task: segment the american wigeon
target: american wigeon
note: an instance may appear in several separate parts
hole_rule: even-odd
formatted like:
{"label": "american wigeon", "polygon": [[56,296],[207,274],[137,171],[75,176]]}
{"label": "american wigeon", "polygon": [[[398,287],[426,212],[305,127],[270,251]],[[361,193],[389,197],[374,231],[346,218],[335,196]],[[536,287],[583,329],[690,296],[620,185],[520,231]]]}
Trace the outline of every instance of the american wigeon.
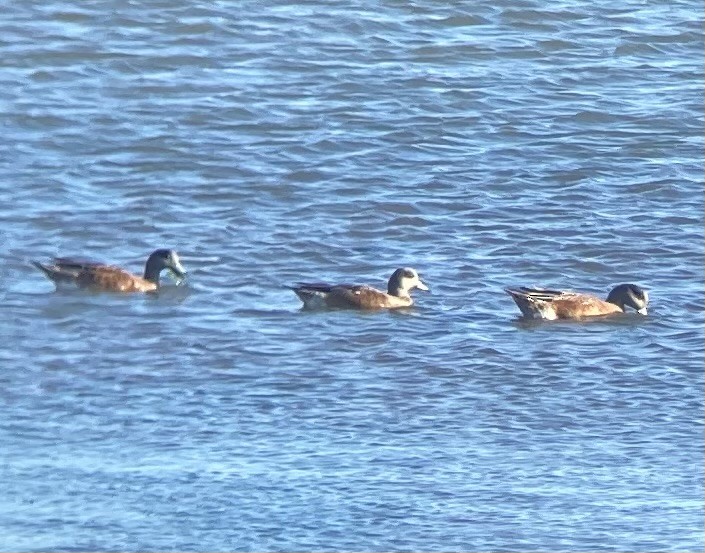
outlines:
{"label": "american wigeon", "polygon": [[619,284],[609,294],[606,300],[602,300],[590,294],[522,287],[505,290],[513,299],[525,317],[530,318],[551,320],[560,319],[577,319],[625,312],[625,306],[633,308],[642,315],[647,315],[647,305],[649,300],[647,291],[634,284]]}
{"label": "american wigeon", "polygon": [[320,308],[347,308],[368,310],[381,309],[391,309],[411,306],[413,302],[409,292],[415,288],[426,291],[430,290],[420,279],[417,271],[411,268],[399,268],[389,277],[387,293],[366,285],[354,285],[344,284],[332,285],[321,283],[301,283],[291,288],[303,302],[305,308],[311,309]]}
{"label": "american wigeon", "polygon": [[58,286],[66,284],[73,285],[79,288],[96,291],[119,292],[151,292],[158,289],[161,270],[167,269],[178,279],[184,278],[186,273],[175,251],[168,249],[157,249],[147,259],[143,277],[133,274],[119,267],[99,263],[68,258],[56,258],[52,264],[45,264],[35,261],[31,262]]}

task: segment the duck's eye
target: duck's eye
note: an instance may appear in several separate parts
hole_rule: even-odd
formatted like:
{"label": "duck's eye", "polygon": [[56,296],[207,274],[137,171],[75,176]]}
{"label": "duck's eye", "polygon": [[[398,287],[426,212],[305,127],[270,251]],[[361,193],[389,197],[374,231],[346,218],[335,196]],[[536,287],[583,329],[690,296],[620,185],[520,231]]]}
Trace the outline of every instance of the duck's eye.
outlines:
{"label": "duck's eye", "polygon": [[407,278],[415,278],[416,276],[416,275],[413,271],[409,270],[405,270],[404,272],[404,276]]}

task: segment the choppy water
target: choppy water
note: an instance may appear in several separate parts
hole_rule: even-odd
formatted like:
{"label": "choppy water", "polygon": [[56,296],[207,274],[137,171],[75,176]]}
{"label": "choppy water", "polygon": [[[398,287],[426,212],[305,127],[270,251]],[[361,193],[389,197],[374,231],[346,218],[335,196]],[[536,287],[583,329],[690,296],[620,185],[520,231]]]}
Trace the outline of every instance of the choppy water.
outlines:
{"label": "choppy water", "polygon": [[[0,549],[5,550],[381,550],[664,551],[703,550],[703,54],[701,2],[540,2],[536,0],[376,2],[68,2],[33,0],[8,4],[0,13],[1,178],[0,322]],[[140,268],[155,247],[176,247],[191,273],[189,288],[169,289],[158,298],[58,293],[27,261],[71,253]],[[619,282],[638,282],[652,292],[651,314],[580,324],[523,324],[503,286],[521,284],[584,289],[602,295]],[[418,307],[402,313],[300,312],[298,299],[282,286],[300,280],[339,280],[383,285],[394,267],[415,266],[433,290],[416,294]]]}

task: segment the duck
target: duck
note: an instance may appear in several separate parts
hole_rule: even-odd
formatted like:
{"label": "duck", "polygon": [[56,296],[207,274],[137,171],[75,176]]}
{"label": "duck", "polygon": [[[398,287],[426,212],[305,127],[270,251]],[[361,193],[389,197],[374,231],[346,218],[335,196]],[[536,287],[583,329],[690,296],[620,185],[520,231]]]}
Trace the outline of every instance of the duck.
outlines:
{"label": "duck", "polygon": [[406,267],[396,269],[389,279],[386,292],[367,285],[334,284],[316,283],[300,283],[294,286],[290,287],[302,301],[304,309],[339,308],[366,310],[393,309],[413,306],[413,300],[409,292],[414,289],[429,291],[428,286],[422,282],[417,271],[412,268]]}
{"label": "duck", "polygon": [[552,320],[561,319],[579,319],[624,313],[627,307],[633,308],[638,314],[647,315],[647,307],[649,300],[648,292],[636,284],[619,284],[612,289],[605,301],[591,294],[561,290],[552,290],[524,287],[504,289],[515,302],[525,318]]}
{"label": "duck", "polygon": [[171,249],[157,249],[148,257],[142,277],[116,266],[100,263],[69,258],[55,258],[51,264],[47,264],[32,260],[33,265],[43,272],[58,287],[68,285],[87,290],[99,292],[118,292],[122,293],[151,292],[158,290],[161,271],[166,269],[179,281],[186,277],[186,272],[181,263],[177,252]]}

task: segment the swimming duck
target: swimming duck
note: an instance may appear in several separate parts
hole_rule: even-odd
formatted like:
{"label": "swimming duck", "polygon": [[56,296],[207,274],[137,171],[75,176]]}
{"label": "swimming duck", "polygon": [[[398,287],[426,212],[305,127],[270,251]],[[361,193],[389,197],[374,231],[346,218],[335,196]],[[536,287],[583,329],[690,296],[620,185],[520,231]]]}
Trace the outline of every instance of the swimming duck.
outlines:
{"label": "swimming duck", "polygon": [[31,262],[58,286],[66,284],[73,285],[79,288],[96,291],[117,292],[151,292],[159,289],[159,280],[161,271],[167,269],[178,279],[184,278],[186,273],[175,251],[168,249],[157,249],[147,259],[143,277],[133,274],[119,267],[105,264],[68,258],[56,258],[52,264],[45,264],[35,261]]}
{"label": "swimming duck", "polygon": [[420,279],[417,271],[411,268],[399,268],[393,273],[388,282],[387,293],[367,285],[354,285],[344,284],[332,285],[321,283],[301,283],[291,288],[303,302],[303,307],[308,309],[323,308],[347,308],[367,310],[382,309],[392,309],[412,306],[413,302],[409,292],[413,289],[430,290]]}
{"label": "swimming duck", "polygon": [[647,291],[634,284],[620,284],[611,291],[604,301],[590,294],[522,287],[515,289],[505,289],[515,302],[525,317],[530,318],[551,320],[560,319],[577,319],[626,312],[625,307],[630,307],[643,315],[647,315],[647,306],[649,299]]}

